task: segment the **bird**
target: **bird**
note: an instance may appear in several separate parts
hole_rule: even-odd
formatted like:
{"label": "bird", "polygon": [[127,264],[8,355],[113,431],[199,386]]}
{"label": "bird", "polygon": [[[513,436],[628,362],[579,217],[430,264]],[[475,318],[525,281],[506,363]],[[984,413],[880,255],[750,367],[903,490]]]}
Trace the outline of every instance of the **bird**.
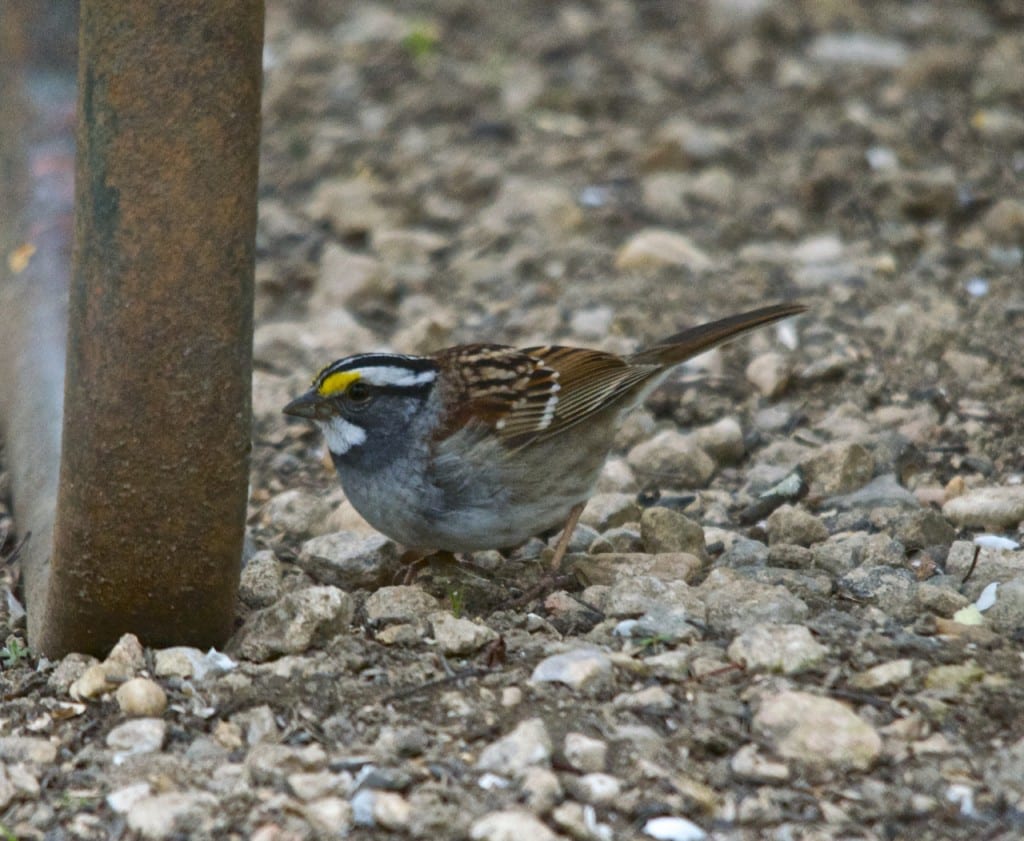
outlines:
{"label": "bird", "polygon": [[563,526],[550,567],[558,569],[580,515],[594,489],[622,419],[655,389],[676,366],[696,355],[753,330],[806,311],[799,303],[779,303],[688,328],[625,357],[594,349],[554,345],[521,348],[485,343],[458,345],[423,356],[376,352],[346,356],[319,370],[310,389],[284,406],[284,414],[312,421],[321,430],[345,494],[358,513],[379,532],[410,549],[462,553],[519,546],[532,537]]}

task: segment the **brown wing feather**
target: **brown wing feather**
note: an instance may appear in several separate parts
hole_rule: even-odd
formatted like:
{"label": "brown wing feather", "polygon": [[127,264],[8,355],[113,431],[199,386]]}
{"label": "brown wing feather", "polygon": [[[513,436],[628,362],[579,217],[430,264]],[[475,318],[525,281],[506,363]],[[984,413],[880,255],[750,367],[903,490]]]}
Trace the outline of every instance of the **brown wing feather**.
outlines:
{"label": "brown wing feather", "polygon": [[540,346],[521,349],[501,345],[481,344],[457,346],[440,352],[434,356],[445,375],[442,387],[448,390],[444,396],[448,405],[458,407],[434,436],[439,440],[470,424],[480,423],[490,427],[509,448],[518,448],[555,435],[631,396],[637,397],[645,382],[688,358],[756,328],[799,313],[806,309],[800,304],[783,304],[767,307],[687,329],[625,359],[602,351],[560,346]]}
{"label": "brown wing feather", "polygon": [[613,403],[619,397],[660,370],[658,365],[631,365],[614,355],[594,350],[554,346],[543,346],[521,349],[497,345],[467,345],[448,349],[437,354],[438,363],[450,374],[446,379],[449,404],[462,407],[437,434],[442,438],[472,422],[482,422],[491,427],[508,446],[517,448],[558,433]]}

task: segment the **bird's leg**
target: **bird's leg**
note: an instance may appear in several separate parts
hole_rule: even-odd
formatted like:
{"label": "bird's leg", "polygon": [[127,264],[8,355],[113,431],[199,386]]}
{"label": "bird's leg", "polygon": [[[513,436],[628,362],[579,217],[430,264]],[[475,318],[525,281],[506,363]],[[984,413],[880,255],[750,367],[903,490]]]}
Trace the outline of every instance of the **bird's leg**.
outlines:
{"label": "bird's leg", "polygon": [[554,554],[550,565],[552,570],[557,572],[564,557],[567,551],[576,526],[581,515],[586,505],[586,500],[576,504],[570,511],[559,539],[556,545]]}
{"label": "bird's leg", "polygon": [[429,560],[433,554],[432,550],[409,548],[401,554],[398,561],[399,567],[399,574],[402,574],[401,582],[404,586],[413,584],[423,568],[429,564]]}

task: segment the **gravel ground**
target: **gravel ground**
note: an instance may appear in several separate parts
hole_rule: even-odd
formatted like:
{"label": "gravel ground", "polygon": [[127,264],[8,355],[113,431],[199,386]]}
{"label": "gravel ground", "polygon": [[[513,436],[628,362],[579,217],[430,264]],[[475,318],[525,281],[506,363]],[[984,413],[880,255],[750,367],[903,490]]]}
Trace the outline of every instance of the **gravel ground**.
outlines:
{"label": "gravel ground", "polygon": [[[1024,16],[1018,1],[712,0],[693,2],[355,3],[271,0],[268,19],[254,392],[255,436],[250,536],[236,635],[224,654],[144,649],[130,636],[103,662],[73,655],[56,664],[20,657],[10,636],[0,677],[0,826],[16,839],[198,838],[637,839],[1011,839],[1024,835],[1024,552],[1017,544],[1024,515],[1024,268]],[[320,366],[343,354],[382,347],[417,353],[459,341],[565,342],[625,351],[691,323],[794,297],[810,312],[685,366],[627,422],[572,546],[562,590],[510,608],[544,573],[548,546],[538,539],[508,555],[478,552],[471,565],[438,559],[405,586],[397,548],[363,523],[340,494],[316,432],[279,414]]]}

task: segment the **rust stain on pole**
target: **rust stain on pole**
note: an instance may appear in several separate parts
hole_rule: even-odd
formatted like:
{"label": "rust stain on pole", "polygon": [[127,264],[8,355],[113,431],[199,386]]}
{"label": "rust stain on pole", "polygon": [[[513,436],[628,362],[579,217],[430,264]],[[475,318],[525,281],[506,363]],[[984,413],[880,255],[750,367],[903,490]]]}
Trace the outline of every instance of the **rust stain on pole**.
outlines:
{"label": "rust stain on pole", "polygon": [[50,585],[45,612],[30,622],[30,635],[41,650],[52,655],[71,650],[103,650],[129,629],[151,644],[220,644],[231,631],[242,546],[249,464],[252,305],[263,15],[261,0],[164,0],[83,0],[80,12],[78,134],[74,271],[70,289],[63,448]]}

